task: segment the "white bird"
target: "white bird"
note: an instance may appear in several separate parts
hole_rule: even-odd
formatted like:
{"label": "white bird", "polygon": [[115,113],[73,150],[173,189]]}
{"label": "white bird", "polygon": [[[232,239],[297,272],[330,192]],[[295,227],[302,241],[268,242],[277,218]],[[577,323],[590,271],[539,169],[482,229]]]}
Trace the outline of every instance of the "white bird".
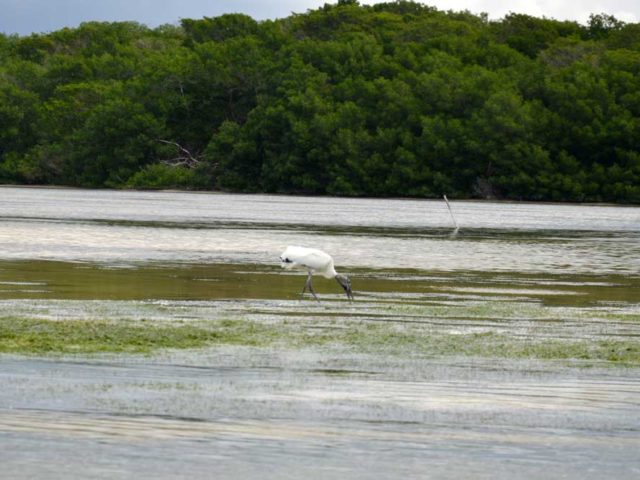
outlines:
{"label": "white bird", "polygon": [[302,291],[303,296],[307,287],[317,301],[319,300],[312,286],[312,278],[313,274],[319,274],[329,279],[334,278],[341,286],[345,291],[349,300],[354,299],[351,287],[351,281],[347,276],[341,275],[335,271],[333,258],[328,254],[323,251],[317,249],[297,246],[288,246],[280,257],[282,267],[288,269],[299,269],[308,271],[308,276]]}

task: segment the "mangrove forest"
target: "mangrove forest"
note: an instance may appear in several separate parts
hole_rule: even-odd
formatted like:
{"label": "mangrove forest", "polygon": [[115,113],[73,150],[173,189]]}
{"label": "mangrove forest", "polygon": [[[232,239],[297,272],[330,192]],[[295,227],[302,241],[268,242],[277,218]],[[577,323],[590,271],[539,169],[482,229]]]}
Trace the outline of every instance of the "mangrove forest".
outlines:
{"label": "mangrove forest", "polygon": [[351,196],[488,198],[545,201],[640,203],[640,24],[625,23],[606,13],[594,13],[585,24],[511,13],[498,20],[466,11],[442,11],[421,3],[403,0],[364,6],[353,0],[344,0],[275,20],[258,21],[242,13],[182,20],[177,24],[150,28],[134,22],[89,22],[73,28],[25,36],[0,34],[0,183],[120,188],[165,188]]}

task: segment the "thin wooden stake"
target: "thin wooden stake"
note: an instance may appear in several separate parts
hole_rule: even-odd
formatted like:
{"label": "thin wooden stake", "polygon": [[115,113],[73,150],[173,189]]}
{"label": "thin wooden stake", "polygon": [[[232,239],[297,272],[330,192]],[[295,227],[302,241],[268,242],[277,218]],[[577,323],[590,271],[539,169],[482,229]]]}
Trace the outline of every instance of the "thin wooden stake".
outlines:
{"label": "thin wooden stake", "polygon": [[443,195],[446,204],[453,222],[454,226],[454,230],[451,235],[453,236],[457,235],[457,234],[459,230],[459,226],[452,211],[452,210],[446,195]]}

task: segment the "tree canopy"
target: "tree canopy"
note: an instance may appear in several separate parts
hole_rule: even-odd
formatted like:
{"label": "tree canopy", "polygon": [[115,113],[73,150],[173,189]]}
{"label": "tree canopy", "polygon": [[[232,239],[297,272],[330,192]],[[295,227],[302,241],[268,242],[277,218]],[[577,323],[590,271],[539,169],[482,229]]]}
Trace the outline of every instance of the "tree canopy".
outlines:
{"label": "tree canopy", "polygon": [[381,196],[438,196],[567,201],[603,201],[640,203],[640,24],[627,24],[606,13],[592,15],[587,25],[514,13],[492,22],[485,14],[449,11],[403,0],[366,6],[352,0],[343,0],[279,20],[257,21],[243,14],[228,14],[213,18],[184,19],[179,26],[167,25],[154,29],[132,22],[103,23],[91,22],[49,33],[26,36],[0,35],[0,182],[102,187],[223,189],[230,191]]}

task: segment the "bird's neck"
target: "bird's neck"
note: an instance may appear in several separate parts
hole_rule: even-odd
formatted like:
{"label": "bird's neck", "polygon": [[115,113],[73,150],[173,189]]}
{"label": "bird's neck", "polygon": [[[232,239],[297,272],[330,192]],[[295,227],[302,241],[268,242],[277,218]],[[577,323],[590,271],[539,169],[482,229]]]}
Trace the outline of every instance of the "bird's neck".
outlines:
{"label": "bird's neck", "polygon": [[334,268],[333,265],[330,265],[325,271],[322,275],[326,278],[331,279],[336,277],[337,273]]}

